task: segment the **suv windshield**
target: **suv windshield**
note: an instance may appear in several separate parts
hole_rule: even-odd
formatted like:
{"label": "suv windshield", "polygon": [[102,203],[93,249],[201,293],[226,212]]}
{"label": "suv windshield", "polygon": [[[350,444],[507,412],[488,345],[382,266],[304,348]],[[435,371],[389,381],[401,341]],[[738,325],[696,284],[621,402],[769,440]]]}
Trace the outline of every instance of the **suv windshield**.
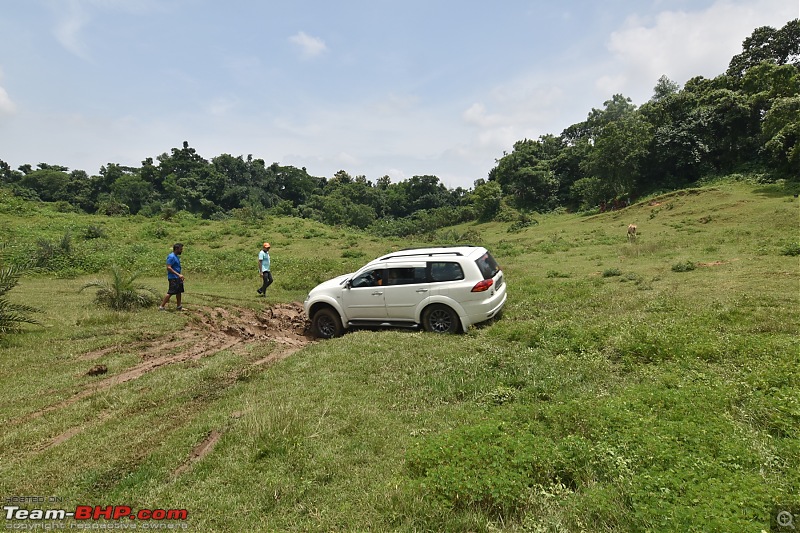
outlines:
{"label": "suv windshield", "polygon": [[479,268],[481,273],[485,279],[489,279],[494,277],[500,269],[498,264],[488,251],[479,258],[476,263]]}

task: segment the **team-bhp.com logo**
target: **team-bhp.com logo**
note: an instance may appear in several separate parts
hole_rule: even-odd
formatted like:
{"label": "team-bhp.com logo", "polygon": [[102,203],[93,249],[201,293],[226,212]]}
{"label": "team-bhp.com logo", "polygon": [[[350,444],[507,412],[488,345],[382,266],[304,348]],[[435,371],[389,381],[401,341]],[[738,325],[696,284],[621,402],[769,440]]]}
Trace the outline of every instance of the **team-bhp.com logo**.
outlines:
{"label": "team-bhp.com logo", "polygon": [[79,505],[75,507],[74,511],[63,509],[26,509],[13,505],[7,505],[3,507],[6,520],[48,521],[72,519],[76,521],[123,520],[134,520],[147,522],[152,521],[185,521],[188,517],[188,509],[143,509],[135,510],[129,506],[97,506]]}

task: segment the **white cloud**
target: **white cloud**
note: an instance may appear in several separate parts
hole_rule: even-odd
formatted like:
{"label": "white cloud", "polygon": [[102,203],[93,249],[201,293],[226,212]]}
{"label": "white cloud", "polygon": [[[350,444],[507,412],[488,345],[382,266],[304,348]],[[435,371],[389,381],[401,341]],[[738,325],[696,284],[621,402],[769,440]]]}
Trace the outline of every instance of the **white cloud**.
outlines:
{"label": "white cloud", "polygon": [[327,47],[323,40],[319,38],[310,36],[301,30],[300,32],[290,37],[289,41],[298,47],[305,58],[312,58],[320,55],[326,51]]}
{"label": "white cloud", "polygon": [[343,168],[350,166],[357,166],[361,164],[361,161],[357,157],[345,152],[341,152],[333,159],[337,163],[345,166]]}
{"label": "white cloud", "polygon": [[138,0],[134,2],[127,0],[49,0],[48,4],[56,14],[57,18],[54,34],[57,41],[66,49],[73,54],[83,59],[90,59],[90,50],[84,39],[85,31],[93,19],[92,14],[100,10],[117,11],[139,15],[150,13],[162,13],[169,10],[171,6],[163,0]]}
{"label": "white cloud", "polygon": [[[5,115],[10,115],[15,113],[16,107],[14,103],[11,99],[4,87],[0,85],[0,116]],[[2,70],[0,70],[0,81],[2,78]]]}
{"label": "white cloud", "polygon": [[62,4],[52,4],[58,6],[60,10],[63,10],[54,30],[55,36],[59,43],[70,52],[77,56],[85,59],[88,58],[88,51],[86,46],[82,39],[82,33],[89,20],[89,16],[83,8],[83,4],[77,0],[73,0]]}
{"label": "white cloud", "polygon": [[5,89],[0,85],[0,115],[9,115],[15,113],[16,107]]}
{"label": "white cloud", "polygon": [[[407,179],[409,179],[404,172],[400,169],[394,168],[388,168],[384,174],[390,177],[391,182],[398,183]],[[381,176],[376,176],[376,178],[383,177]]]}
{"label": "white cloud", "polygon": [[[756,27],[767,25],[779,28],[798,15],[788,1],[760,0],[741,4],[728,0],[719,0],[704,10],[695,12],[675,11],[663,11],[649,21],[636,16],[630,17],[623,28],[611,34],[607,44],[608,49],[617,58],[619,70],[598,79],[596,85],[610,93],[620,92],[640,102],[649,98],[658,79],[664,75],[681,84],[695,76],[714,77],[725,72],[731,58],[741,52],[742,41],[749,36]],[[629,94],[638,82],[636,94]]]}
{"label": "white cloud", "polygon": [[485,105],[481,103],[473,103],[468,109],[463,112],[462,117],[467,124],[474,125],[482,128],[486,128],[496,126],[505,122],[507,119],[496,114],[492,115],[488,114]]}

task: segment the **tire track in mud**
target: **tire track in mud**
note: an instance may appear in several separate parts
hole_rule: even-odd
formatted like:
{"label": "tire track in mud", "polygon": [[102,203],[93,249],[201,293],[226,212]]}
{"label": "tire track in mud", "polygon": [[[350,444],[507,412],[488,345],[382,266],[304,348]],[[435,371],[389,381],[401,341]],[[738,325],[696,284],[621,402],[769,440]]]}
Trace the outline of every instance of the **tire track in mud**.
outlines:
{"label": "tire track in mud", "polygon": [[222,436],[222,433],[216,430],[212,430],[192,451],[188,459],[183,462],[178,468],[173,471],[172,477],[178,477],[189,469],[192,464],[200,460],[206,455],[212,451]]}
{"label": "tire track in mud", "polygon": [[[121,372],[95,381],[70,397],[8,422],[12,424],[25,423],[57,410],[65,408],[97,393],[136,379],[165,366],[212,356],[222,350],[243,348],[249,344],[257,342],[271,342],[277,347],[269,356],[250,364],[257,366],[282,360],[312,342],[304,316],[302,304],[296,303],[280,304],[261,310],[233,307],[194,306],[182,312],[190,316],[183,329],[158,338],[125,346],[117,345],[89,352],[79,356],[79,360],[92,361],[117,351],[138,352],[140,359],[139,363]],[[64,441],[80,431],[72,428],[52,441],[51,446]]]}

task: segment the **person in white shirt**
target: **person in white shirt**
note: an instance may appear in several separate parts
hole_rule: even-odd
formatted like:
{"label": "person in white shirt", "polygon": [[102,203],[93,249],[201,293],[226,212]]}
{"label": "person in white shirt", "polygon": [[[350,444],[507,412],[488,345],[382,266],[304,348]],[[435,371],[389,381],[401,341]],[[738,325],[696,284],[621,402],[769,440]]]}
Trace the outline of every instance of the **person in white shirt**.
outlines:
{"label": "person in white shirt", "polygon": [[271,247],[269,242],[264,242],[262,249],[258,254],[259,270],[259,274],[263,282],[261,288],[257,289],[257,293],[262,296],[265,296],[266,290],[273,282],[273,278],[271,274],[271,268],[269,251]]}

